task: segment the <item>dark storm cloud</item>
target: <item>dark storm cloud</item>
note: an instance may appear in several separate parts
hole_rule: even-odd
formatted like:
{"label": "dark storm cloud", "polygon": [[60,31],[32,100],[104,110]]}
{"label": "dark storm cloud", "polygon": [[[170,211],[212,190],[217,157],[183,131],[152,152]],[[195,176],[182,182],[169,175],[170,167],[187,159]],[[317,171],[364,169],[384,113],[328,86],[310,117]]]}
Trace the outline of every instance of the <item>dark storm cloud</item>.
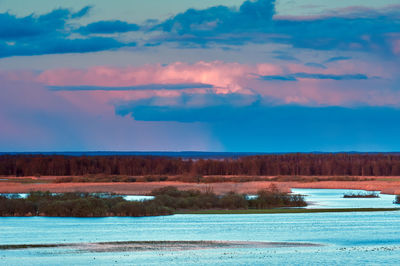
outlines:
{"label": "dark storm cloud", "polygon": [[[0,44],[0,57],[19,56],[41,55],[48,54],[78,53],[96,52],[99,51],[114,49],[127,46],[128,44],[123,44],[112,38],[95,37],[84,39],[67,39],[59,37],[53,38],[51,37],[45,40],[33,40],[28,43],[16,42],[14,45]],[[129,46],[135,46],[135,43],[130,43]]]}
{"label": "dark storm cloud", "polygon": [[132,31],[137,31],[141,28],[136,24],[129,23],[122,21],[118,20],[115,20],[111,21],[100,21],[92,23],[78,29],[78,33],[79,32],[83,34],[105,34],[120,33]]}
{"label": "dark storm cloud", "polygon": [[288,44],[294,47],[324,50],[351,50],[374,51],[378,50],[382,53],[390,53],[390,34],[400,33],[400,22],[399,17],[400,7],[396,6],[389,10],[360,9],[354,8],[317,17],[292,18],[288,17],[274,17],[275,11],[275,0],[260,0],[256,1],[245,1],[238,9],[219,6],[201,10],[190,9],[167,20],[153,29],[168,33],[160,37],[165,42],[176,42],[186,45],[192,43],[204,46],[208,43],[220,43],[241,45],[249,42],[258,43],[281,43]]}
{"label": "dark storm cloud", "polygon": [[[145,46],[160,45],[164,43],[175,43],[178,48],[189,47],[213,47],[213,44],[230,45],[244,45],[250,43],[275,44],[285,44],[295,48],[302,48],[318,50],[329,50],[360,51],[389,56],[393,55],[393,45],[400,33],[400,6],[394,6],[390,9],[366,9],[354,8],[341,10],[314,17],[280,17],[275,14],[275,0],[261,0],[253,1],[247,0],[238,8],[218,6],[200,10],[194,9],[189,9],[153,26],[147,22],[142,25],[134,24],[119,20],[94,22],[82,27],[71,27],[70,20],[82,17],[88,14],[90,7],[86,7],[76,12],[66,9],[58,9],[40,16],[31,15],[24,17],[20,17],[7,13],[0,14],[0,25],[7,25],[0,28],[0,47],[2,51],[0,56],[4,57],[18,55],[31,55],[70,52],[80,53],[113,49],[132,46],[134,43],[121,42],[119,33],[139,31],[144,34],[143,41]],[[297,61],[295,56],[287,54],[276,54],[275,59],[287,61]],[[116,34],[116,36],[102,39],[93,39],[93,34]],[[64,47],[72,44],[74,48],[54,49],[54,42],[59,43],[65,41]],[[327,63],[350,59],[346,57],[334,57],[323,63]],[[78,32],[85,37],[75,36]],[[103,41],[103,44],[93,42]]]}
{"label": "dark storm cloud", "polygon": [[67,9],[57,9],[40,16],[35,16],[31,15],[20,18],[8,13],[0,13],[0,20],[0,39],[13,41],[18,39],[38,37],[39,36],[43,37],[49,35],[57,34],[56,31],[63,31],[67,20],[73,18],[78,18],[86,15],[90,8],[91,7],[86,7],[75,13]]}
{"label": "dark storm cloud", "polygon": [[330,80],[340,81],[345,80],[365,80],[369,79],[369,77],[363,74],[345,74],[339,75],[331,74],[309,73],[293,73],[295,74],[283,75],[270,75],[260,76],[259,78],[260,80],[271,81],[296,81],[300,78],[301,79],[309,79]]}
{"label": "dark storm cloud", "polygon": [[224,95],[212,94],[188,94],[184,93],[180,96],[176,97],[153,97],[134,101],[122,102],[115,105],[115,113],[122,116],[130,115],[137,120],[148,121],[167,121],[190,122],[205,122],[220,121],[236,119],[245,119],[246,112],[242,111],[248,109],[255,110],[262,100],[258,95],[246,95],[233,93]]}
{"label": "dark storm cloud", "polygon": [[339,61],[350,60],[351,58],[352,57],[338,56],[336,57],[332,57],[326,60],[325,63],[330,63]]}
{"label": "dark storm cloud", "polygon": [[69,20],[84,17],[89,11],[91,7],[86,7],[76,12],[66,9],[57,9],[43,15],[39,16],[30,15],[25,17],[17,17],[8,13],[4,13],[0,14],[0,24],[3,25],[0,29],[0,57],[21,56],[70,53],[79,53],[94,52],[118,48],[126,46],[135,46],[135,43],[123,43],[113,38],[96,37],[78,38],[71,38],[71,34],[70,29],[66,26]]}

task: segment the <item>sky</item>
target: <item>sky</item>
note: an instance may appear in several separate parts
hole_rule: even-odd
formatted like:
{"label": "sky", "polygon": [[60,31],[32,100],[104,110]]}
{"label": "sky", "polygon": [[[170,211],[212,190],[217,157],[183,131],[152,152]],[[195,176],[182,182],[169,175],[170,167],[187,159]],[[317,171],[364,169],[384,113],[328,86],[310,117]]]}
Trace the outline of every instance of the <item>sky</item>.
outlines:
{"label": "sky", "polygon": [[400,151],[400,5],[400,0],[339,0],[335,1],[313,0],[174,0],[166,1],[146,0],[70,0],[0,0],[0,152],[58,151],[216,151],[239,152],[325,152],[358,151],[388,152]]}

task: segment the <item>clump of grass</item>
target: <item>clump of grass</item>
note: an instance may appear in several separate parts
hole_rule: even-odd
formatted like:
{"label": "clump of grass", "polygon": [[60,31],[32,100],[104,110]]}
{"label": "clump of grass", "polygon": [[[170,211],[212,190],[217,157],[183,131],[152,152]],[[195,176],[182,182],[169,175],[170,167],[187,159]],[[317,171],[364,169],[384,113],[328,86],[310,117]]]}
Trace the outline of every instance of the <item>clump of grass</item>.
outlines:
{"label": "clump of grass", "polygon": [[395,204],[400,204],[400,195],[396,195],[396,197],[394,201],[392,202]]}

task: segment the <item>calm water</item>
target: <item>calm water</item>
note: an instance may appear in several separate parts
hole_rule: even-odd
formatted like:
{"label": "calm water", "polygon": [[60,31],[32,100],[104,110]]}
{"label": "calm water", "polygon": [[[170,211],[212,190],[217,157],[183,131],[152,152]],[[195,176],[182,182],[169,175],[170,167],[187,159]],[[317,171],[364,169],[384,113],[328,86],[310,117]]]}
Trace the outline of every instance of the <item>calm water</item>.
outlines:
{"label": "calm water", "polygon": [[[80,252],[70,249],[36,249],[0,251],[0,265],[113,265],[117,264],[136,265],[162,265],[166,264],[179,265],[307,265],[398,265],[400,260],[400,212],[363,212],[355,213],[275,214],[241,215],[178,215],[159,217],[125,218],[48,218],[44,217],[0,218],[0,244],[77,243],[107,241],[161,240],[218,240],[284,242],[302,242],[322,244],[318,247],[212,249],[208,250],[174,251],[112,252],[97,253]],[[323,197],[320,190],[309,191],[310,197]],[[343,196],[342,192],[332,191]],[[338,194],[331,199],[333,203]]]}
{"label": "calm water", "polygon": [[[382,194],[378,191],[352,190],[344,189],[292,189],[292,193],[298,194],[305,195],[305,199],[310,205],[306,208],[391,208],[398,206],[392,203],[395,199],[395,195]],[[359,194],[370,193],[375,192],[381,197],[377,198],[343,198],[343,194]]]}

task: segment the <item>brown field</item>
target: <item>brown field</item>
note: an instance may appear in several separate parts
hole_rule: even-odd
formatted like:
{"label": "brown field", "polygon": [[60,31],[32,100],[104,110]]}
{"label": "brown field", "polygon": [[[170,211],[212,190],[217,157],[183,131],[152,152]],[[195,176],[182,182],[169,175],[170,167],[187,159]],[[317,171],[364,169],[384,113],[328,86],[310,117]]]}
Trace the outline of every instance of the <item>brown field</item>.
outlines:
{"label": "brown field", "polygon": [[[376,190],[381,191],[386,194],[400,194],[400,177],[373,176],[371,177],[309,177],[261,177],[257,177],[259,181],[243,181],[246,180],[253,180],[249,177],[238,177],[226,176],[217,178],[225,180],[213,180],[219,182],[207,182],[201,183],[174,181],[152,182],[79,182],[56,183],[55,180],[62,177],[50,176],[48,177],[0,177],[0,193],[24,193],[32,191],[73,192],[109,192],[126,195],[144,195],[148,194],[155,189],[166,186],[175,186],[183,190],[195,189],[204,190],[211,189],[217,194],[223,194],[230,191],[234,191],[238,193],[254,194],[261,189],[268,188],[271,184],[275,184],[281,191],[289,192],[291,188],[313,188],[360,189],[373,191]],[[175,179],[169,177],[168,180]]]}

